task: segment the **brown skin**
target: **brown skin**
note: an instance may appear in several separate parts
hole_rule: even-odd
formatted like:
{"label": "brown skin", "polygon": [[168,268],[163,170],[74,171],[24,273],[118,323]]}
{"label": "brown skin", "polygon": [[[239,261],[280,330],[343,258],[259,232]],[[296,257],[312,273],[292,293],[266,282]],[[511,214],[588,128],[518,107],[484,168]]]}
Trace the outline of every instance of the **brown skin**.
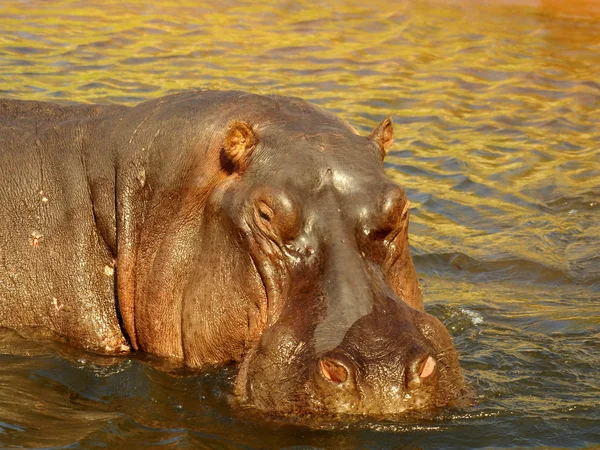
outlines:
{"label": "brown skin", "polygon": [[179,94],[143,103],[133,108],[114,106],[59,106],[36,102],[1,101],[0,107],[0,326],[12,328],[40,327],[80,347],[103,353],[124,353],[132,348],[179,360],[189,367],[236,362],[241,364],[234,391],[239,402],[266,413],[326,415],[336,413],[383,415],[457,403],[465,387],[449,334],[439,321],[423,311],[420,288],[408,245],[409,204],[403,190],[385,177],[382,160],[393,141],[392,123],[388,118],[368,137],[358,136],[348,124],[324,111],[295,98],[229,92],[205,91]]}

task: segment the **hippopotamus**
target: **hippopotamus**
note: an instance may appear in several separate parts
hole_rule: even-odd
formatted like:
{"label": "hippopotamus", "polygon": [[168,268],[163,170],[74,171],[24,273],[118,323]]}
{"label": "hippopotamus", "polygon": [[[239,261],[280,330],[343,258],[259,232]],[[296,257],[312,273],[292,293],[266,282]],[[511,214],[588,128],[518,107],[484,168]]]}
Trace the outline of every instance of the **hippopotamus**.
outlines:
{"label": "hippopotamus", "polygon": [[298,98],[231,91],[198,90],[174,94],[131,107],[116,105],[59,105],[36,101],[2,100],[0,108],[0,328],[31,329],[89,351],[114,355],[145,351],[197,369],[235,363],[239,367],[233,389],[235,402],[256,412],[285,416],[302,414],[323,417],[343,414],[377,416],[457,405],[465,386],[451,337],[442,323],[424,310],[418,277],[411,257],[408,239],[410,205],[404,190],[385,175],[383,161],[393,142],[393,125],[389,116],[368,136],[362,136],[345,121]]}

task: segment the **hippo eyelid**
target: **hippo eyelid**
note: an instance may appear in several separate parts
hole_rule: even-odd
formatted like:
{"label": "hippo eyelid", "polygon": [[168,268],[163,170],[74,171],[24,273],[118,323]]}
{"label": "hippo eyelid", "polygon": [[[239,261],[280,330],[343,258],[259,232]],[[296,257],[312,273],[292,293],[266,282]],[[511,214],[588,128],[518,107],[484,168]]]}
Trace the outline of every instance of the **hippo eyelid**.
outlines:
{"label": "hippo eyelid", "polygon": [[394,242],[400,233],[405,229],[410,209],[410,201],[406,200],[402,211],[399,218],[397,226],[396,226],[386,235],[384,239],[385,243],[389,245],[390,243]]}
{"label": "hippo eyelid", "polygon": [[407,219],[410,209],[411,204],[409,200],[406,200],[401,215],[401,219],[399,219],[403,222]]}
{"label": "hippo eyelid", "polygon": [[273,209],[263,201],[259,201],[257,207],[258,214],[260,218],[267,222],[271,222],[273,217],[274,213]]}
{"label": "hippo eyelid", "polygon": [[299,232],[302,224],[302,215],[300,210],[295,205],[291,199],[285,195],[278,192],[264,192],[255,197],[252,208],[253,221],[258,229],[263,235],[276,243],[280,248],[285,244],[297,238]]}

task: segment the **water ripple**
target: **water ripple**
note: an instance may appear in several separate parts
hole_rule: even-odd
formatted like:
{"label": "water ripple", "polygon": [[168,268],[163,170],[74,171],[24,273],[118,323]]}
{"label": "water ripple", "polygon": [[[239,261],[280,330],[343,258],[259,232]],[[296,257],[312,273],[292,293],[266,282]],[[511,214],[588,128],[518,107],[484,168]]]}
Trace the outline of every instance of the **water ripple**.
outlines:
{"label": "water ripple", "polygon": [[55,2],[6,0],[0,12],[0,93],[11,98],[131,104],[188,88],[203,87],[301,96],[337,113],[367,135],[386,114],[394,114],[396,142],[385,164],[389,175],[405,187],[412,204],[411,240],[429,311],[441,318],[453,334],[466,375],[479,395],[475,407],[412,423],[371,423],[326,433],[252,422],[228,408],[231,372],[192,374],[155,369],[160,363],[131,358],[110,364],[60,348],[0,337],[0,445],[91,448],[107,446],[214,448],[282,447],[355,448],[591,447],[600,443],[600,352],[600,224],[600,10],[591,2],[542,2],[543,6],[483,2],[414,0],[393,3],[333,0],[325,7],[319,2],[182,1],[144,2],[60,0]]}

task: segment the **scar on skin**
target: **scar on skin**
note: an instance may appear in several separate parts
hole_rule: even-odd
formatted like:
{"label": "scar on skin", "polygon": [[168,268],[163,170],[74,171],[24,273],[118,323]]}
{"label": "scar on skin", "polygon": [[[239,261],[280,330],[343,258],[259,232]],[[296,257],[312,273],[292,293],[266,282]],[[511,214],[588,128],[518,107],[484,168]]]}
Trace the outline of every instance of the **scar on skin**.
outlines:
{"label": "scar on skin", "polygon": [[114,352],[121,353],[128,352],[132,349],[125,343],[119,337],[115,336],[112,337],[106,336],[103,339],[103,343],[105,344],[104,349],[105,351],[110,353]]}
{"label": "scar on skin", "polygon": [[33,231],[31,234],[30,240],[30,244],[35,247],[39,245],[42,237],[43,237],[42,234],[37,231]]}
{"label": "scar on skin", "polygon": [[137,176],[137,179],[141,186],[142,187],[144,187],[146,178],[146,175],[144,170],[140,170],[140,171]]}
{"label": "scar on skin", "polygon": [[63,309],[64,305],[61,303],[59,303],[57,298],[53,297],[52,302],[53,305],[57,312],[59,312]]}
{"label": "scar on skin", "polygon": [[41,190],[38,192],[41,197],[41,201],[44,203],[47,203],[49,199],[48,198],[43,190]]}

